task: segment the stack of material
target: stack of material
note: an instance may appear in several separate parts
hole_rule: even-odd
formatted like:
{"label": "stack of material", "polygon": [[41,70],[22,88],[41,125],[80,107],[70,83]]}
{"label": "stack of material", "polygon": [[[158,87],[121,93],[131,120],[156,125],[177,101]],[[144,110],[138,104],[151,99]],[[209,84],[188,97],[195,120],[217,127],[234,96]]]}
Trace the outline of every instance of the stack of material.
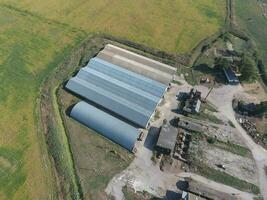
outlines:
{"label": "stack of material", "polygon": [[151,59],[145,57],[134,53],[124,49],[108,44],[97,56],[97,57],[124,68],[139,74],[143,75],[167,85],[173,80],[173,76],[176,72],[176,68],[170,66]]}

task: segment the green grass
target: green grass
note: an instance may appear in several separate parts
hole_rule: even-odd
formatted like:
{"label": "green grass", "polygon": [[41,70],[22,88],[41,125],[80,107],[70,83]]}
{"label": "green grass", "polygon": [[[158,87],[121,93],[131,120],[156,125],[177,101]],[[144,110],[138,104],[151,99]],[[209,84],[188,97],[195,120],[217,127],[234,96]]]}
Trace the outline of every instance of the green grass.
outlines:
{"label": "green grass", "polygon": [[205,110],[206,109],[211,112],[218,112],[216,108],[215,109],[215,105],[214,107],[211,103],[207,102],[206,103],[202,103],[201,107],[203,107],[200,109]]}
{"label": "green grass", "polygon": [[210,113],[206,113],[202,111],[200,113],[196,114],[188,114],[187,116],[191,118],[204,121],[208,121],[216,124],[223,124],[223,121],[215,116],[214,114]]}
{"label": "green grass", "polygon": [[234,123],[230,120],[228,120],[228,124],[232,127],[235,128],[235,127]]}
{"label": "green grass", "polygon": [[264,63],[265,67],[266,70],[267,66],[267,47],[266,49],[267,43],[267,20],[263,15],[259,6],[259,1],[255,0],[239,0],[235,1],[235,6],[237,18],[237,22],[241,29],[245,30],[254,41],[258,49],[259,54]]}
{"label": "green grass", "polygon": [[188,1],[180,0],[174,1],[170,0],[162,1],[155,1],[157,0],[147,1],[140,0],[134,1],[129,1],[119,0],[111,2],[107,0],[98,1],[94,0],[83,1],[83,0],[70,1],[58,0],[56,1],[50,0],[43,2],[32,0],[24,0],[20,1],[12,0],[1,0],[2,3],[20,8],[31,12],[39,16],[43,16],[50,19],[59,21],[77,28],[83,29],[87,32],[92,32],[96,33],[101,32],[124,38],[156,48],[175,53],[187,53],[199,43],[203,39],[219,30],[224,24],[226,8],[226,1],[204,0]]}
{"label": "green grass", "polygon": [[177,70],[177,75],[183,75],[186,81],[191,85],[196,85],[198,84],[197,80],[195,76],[195,72],[192,68],[186,67],[180,66],[182,67],[178,67]]}
{"label": "green grass", "polygon": [[255,194],[259,194],[260,192],[260,191],[259,187],[253,184],[237,178],[226,173],[222,171],[216,170],[207,166],[202,163],[198,163],[197,161],[194,163],[197,168],[197,170],[199,174],[208,178],[216,182],[222,183],[224,184],[240,190],[243,191],[250,192]]}
{"label": "green grass", "polygon": [[172,81],[173,84],[181,85],[183,84],[179,81],[175,80]]}
{"label": "green grass", "polygon": [[242,146],[228,142],[224,142],[222,141],[216,140],[214,144],[213,145],[217,147],[226,151],[228,151],[235,154],[245,157],[250,155],[250,151],[246,148]]}
{"label": "green grass", "polygon": [[21,152],[17,158],[16,171],[7,170],[4,172],[8,175],[8,179],[4,178],[0,178],[0,185],[4,185],[0,190],[0,199],[36,199],[41,198],[46,199],[49,195],[53,195],[54,185],[52,175],[46,155],[46,151],[40,149],[47,149],[38,145],[44,145],[43,138],[38,137],[35,110],[39,88],[44,77],[61,61],[64,54],[64,49],[70,49],[77,41],[80,37],[79,33],[72,33],[72,30],[63,26],[45,23],[36,18],[18,13],[16,11],[0,7],[0,40],[1,44],[0,49],[0,73],[1,83],[0,88],[1,92],[0,99],[0,146],[4,149],[10,149],[15,152]]}
{"label": "green grass", "polygon": [[155,200],[159,198],[157,198],[152,196],[148,193],[146,191],[140,192],[135,192],[134,189],[133,189],[128,186],[124,186],[122,189],[123,195],[124,193],[125,200]]}

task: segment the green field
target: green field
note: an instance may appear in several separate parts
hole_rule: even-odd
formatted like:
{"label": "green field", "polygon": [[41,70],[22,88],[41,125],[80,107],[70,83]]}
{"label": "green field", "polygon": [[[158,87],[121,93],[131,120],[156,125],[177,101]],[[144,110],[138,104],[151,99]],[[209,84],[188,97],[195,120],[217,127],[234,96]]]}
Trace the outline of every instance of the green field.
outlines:
{"label": "green field", "polygon": [[260,7],[260,3],[258,3],[262,1],[256,0],[236,0],[235,2],[236,18],[238,24],[241,28],[242,29],[249,34],[249,36],[253,39],[256,44],[258,51],[259,54],[261,58],[264,62],[266,68],[267,64],[267,17],[264,17],[263,14],[262,10]]}
{"label": "green field", "polygon": [[44,199],[49,195],[52,184],[51,173],[45,152],[46,151],[42,137],[38,137],[37,132],[35,112],[36,101],[40,85],[43,79],[55,66],[57,62],[61,61],[64,55],[64,50],[66,51],[78,42],[80,34],[67,27],[61,26],[57,24],[49,24],[36,18],[23,15],[12,10],[0,7],[0,73],[1,84],[0,85],[0,170],[0,199]]}
{"label": "green field", "polygon": [[226,4],[224,0],[196,0],[192,1],[176,0],[166,0],[162,1],[140,0],[132,1],[118,0],[114,1],[108,0],[102,0],[98,1],[94,0],[77,0],[73,1],[57,0],[50,0],[46,1],[36,0],[1,0],[1,2],[15,6],[32,12],[41,16],[68,24],[74,27],[79,28],[87,32],[103,32],[132,40],[139,43],[143,43],[148,46],[176,53],[187,53],[203,39],[217,31],[223,25],[225,17]]}
{"label": "green field", "polygon": [[52,71],[67,56],[71,49],[92,33],[102,32],[110,34],[174,53],[188,53],[200,40],[217,31],[224,24],[225,1],[210,0],[184,1],[185,0],[151,1],[113,1],[104,0],[100,1],[66,1],[61,0],[55,1],[26,0],[20,1],[0,0],[0,76],[1,80],[0,89],[0,192],[0,199],[46,199],[53,196],[55,185],[51,168],[47,155],[44,139],[42,133],[37,125],[36,107],[38,102],[39,90],[42,82]]}

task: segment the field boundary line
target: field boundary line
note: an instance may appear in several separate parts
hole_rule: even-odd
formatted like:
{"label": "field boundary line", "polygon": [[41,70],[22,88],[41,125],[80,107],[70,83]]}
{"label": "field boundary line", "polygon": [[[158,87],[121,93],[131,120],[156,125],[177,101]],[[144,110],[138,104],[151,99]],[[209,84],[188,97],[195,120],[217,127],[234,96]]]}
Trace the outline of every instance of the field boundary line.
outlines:
{"label": "field boundary line", "polygon": [[6,3],[0,3],[0,7],[5,9],[19,13],[21,15],[32,17],[41,21],[48,24],[53,24],[62,26],[74,32],[79,32],[84,34],[84,36],[88,35],[88,33],[84,30],[80,28],[74,27],[70,25],[67,23],[62,22],[52,19],[50,19],[36,13],[29,11],[25,9],[19,8]]}

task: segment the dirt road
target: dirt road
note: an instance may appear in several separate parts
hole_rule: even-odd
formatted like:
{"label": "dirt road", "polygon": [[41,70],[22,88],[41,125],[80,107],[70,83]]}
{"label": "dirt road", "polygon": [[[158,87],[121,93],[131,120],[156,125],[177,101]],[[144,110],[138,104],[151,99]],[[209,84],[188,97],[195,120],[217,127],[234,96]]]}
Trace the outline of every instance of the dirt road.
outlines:
{"label": "dirt road", "polygon": [[230,187],[226,185],[215,182],[208,179],[204,177],[200,176],[196,174],[190,173],[181,173],[180,172],[179,177],[184,178],[189,178],[197,183],[205,185],[205,187],[210,188],[215,191],[222,192],[229,195],[229,194],[233,194],[232,195],[243,200],[252,200],[254,195],[246,192],[243,192],[234,188]]}

